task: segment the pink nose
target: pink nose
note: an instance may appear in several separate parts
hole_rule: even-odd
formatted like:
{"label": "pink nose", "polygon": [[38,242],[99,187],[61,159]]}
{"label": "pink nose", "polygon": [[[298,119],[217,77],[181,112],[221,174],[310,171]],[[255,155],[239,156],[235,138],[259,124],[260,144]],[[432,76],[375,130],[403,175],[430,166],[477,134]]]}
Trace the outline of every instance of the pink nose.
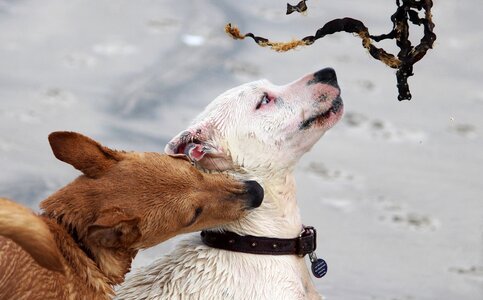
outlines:
{"label": "pink nose", "polygon": [[325,68],[321,70],[320,70],[313,74],[313,79],[308,82],[308,85],[319,83],[327,84],[337,88],[339,88],[337,81],[337,78],[335,70],[331,68]]}

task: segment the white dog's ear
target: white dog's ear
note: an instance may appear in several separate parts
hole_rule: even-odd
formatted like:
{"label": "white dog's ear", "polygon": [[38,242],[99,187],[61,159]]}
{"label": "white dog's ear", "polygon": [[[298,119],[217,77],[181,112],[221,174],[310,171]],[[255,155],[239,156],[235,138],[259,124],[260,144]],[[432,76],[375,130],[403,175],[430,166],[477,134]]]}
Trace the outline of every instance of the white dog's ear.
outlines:
{"label": "white dog's ear", "polygon": [[205,169],[222,171],[235,168],[234,167],[232,160],[223,150],[216,146],[210,141],[212,136],[212,135],[205,126],[196,126],[184,131],[183,131],[173,138],[165,147],[165,151],[168,155],[175,156],[185,155],[194,163]]}

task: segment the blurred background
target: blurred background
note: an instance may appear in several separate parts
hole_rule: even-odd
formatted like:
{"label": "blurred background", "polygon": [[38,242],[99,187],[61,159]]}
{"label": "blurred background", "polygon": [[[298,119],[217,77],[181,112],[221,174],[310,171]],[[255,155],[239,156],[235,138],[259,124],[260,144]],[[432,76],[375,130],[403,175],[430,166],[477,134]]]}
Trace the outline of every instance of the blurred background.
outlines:
{"label": "blurred background", "polygon": [[[417,64],[409,81],[413,97],[411,101],[398,102],[395,72],[369,56],[358,38],[344,32],[319,40],[313,46],[282,54],[258,47],[251,41],[234,41],[223,32],[226,22],[237,24],[241,30],[283,41],[312,34],[328,20],[348,16],[362,20],[374,35],[391,31],[390,15],[396,11],[395,1],[379,0],[308,1],[308,15],[285,15],[286,1],[252,1],[58,0],[0,0],[0,194],[36,209],[41,200],[79,175],[72,167],[54,159],[46,135],[55,130],[79,131],[114,149],[145,151],[162,151],[166,142],[189,124],[191,119],[221,92],[245,82],[265,78],[276,84],[284,84],[329,65],[336,69],[346,109],[345,117],[302,160],[296,172],[300,207],[304,223],[318,228],[318,256],[326,258],[330,272],[322,279],[313,279],[325,299],[388,299],[392,300],[427,299],[483,299],[483,61],[482,4],[480,0],[453,1],[436,0],[433,11],[437,40],[433,49]],[[147,264],[173,247],[175,239],[140,254],[135,261],[135,267]],[[423,30],[414,27],[413,42],[418,43]],[[381,44],[392,53],[398,50],[391,42]]]}

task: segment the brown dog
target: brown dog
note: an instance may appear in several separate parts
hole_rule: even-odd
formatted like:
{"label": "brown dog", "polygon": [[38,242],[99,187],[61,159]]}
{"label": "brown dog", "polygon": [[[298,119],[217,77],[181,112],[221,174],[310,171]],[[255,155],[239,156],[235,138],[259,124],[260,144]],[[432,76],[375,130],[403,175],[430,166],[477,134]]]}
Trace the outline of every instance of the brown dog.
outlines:
{"label": "brown dog", "polygon": [[42,215],[36,215],[26,208],[8,200],[0,199],[0,236],[0,261],[0,299],[109,299],[113,294],[113,285],[121,283],[130,268],[131,262],[139,249],[150,247],[178,234],[194,231],[232,221],[243,217],[248,209],[260,206],[263,196],[263,189],[254,181],[241,182],[223,175],[201,173],[185,159],[153,153],[122,152],[111,150],[80,134],[71,132],[55,132],[48,137],[54,153],[57,158],[72,165],[85,174],[52,195],[41,203]]}

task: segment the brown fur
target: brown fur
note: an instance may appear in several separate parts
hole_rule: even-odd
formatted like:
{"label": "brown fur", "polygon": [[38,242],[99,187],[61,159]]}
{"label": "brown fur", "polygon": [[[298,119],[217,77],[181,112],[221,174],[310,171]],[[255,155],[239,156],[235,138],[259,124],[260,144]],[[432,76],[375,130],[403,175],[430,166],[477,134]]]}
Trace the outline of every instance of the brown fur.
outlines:
{"label": "brown fur", "polygon": [[84,174],[40,203],[43,212],[40,216],[12,201],[0,199],[0,269],[0,299],[109,299],[113,294],[112,286],[122,282],[126,273],[130,270],[131,262],[139,249],[153,246],[177,234],[194,231],[232,221],[244,216],[247,209],[260,204],[260,193],[256,195],[243,183],[223,175],[201,173],[186,160],[153,153],[120,152],[109,149],[86,137],[74,132],[55,132],[48,137],[56,158],[72,165]]}

